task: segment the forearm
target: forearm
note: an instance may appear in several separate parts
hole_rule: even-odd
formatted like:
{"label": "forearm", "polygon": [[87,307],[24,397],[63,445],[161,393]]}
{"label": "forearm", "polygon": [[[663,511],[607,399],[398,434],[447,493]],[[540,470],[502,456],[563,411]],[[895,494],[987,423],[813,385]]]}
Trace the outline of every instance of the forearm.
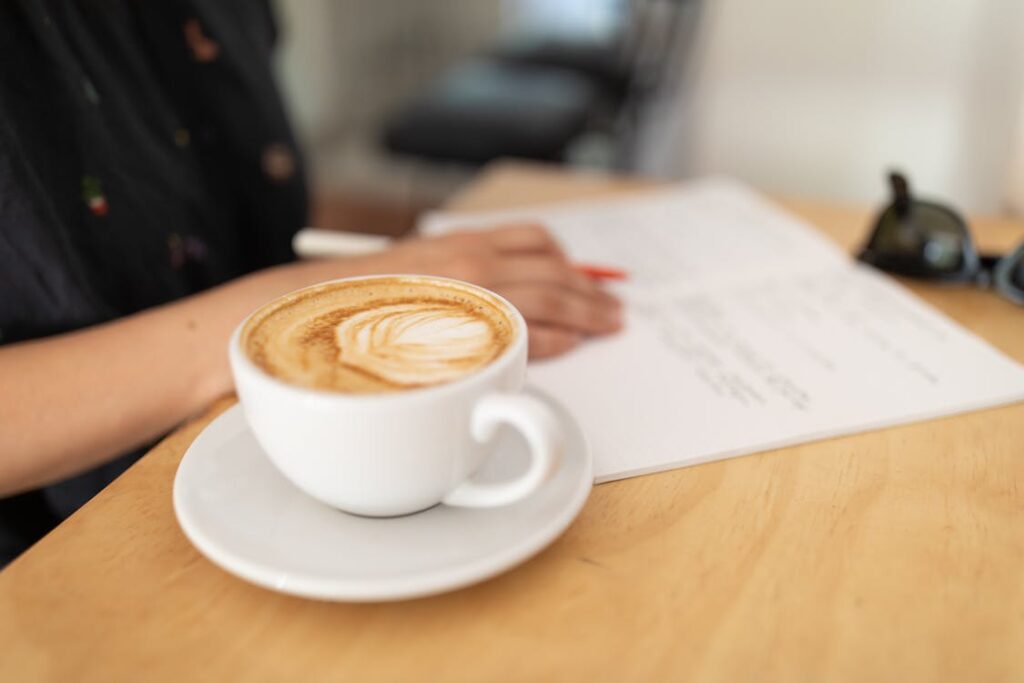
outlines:
{"label": "forearm", "polygon": [[253,274],[195,296],[109,323],[52,338],[0,347],[0,496],[59,480],[154,440],[232,388],[225,347],[232,330],[251,310],[283,293],[319,280],[343,275],[346,269],[335,262],[330,272],[322,265],[295,264]]}

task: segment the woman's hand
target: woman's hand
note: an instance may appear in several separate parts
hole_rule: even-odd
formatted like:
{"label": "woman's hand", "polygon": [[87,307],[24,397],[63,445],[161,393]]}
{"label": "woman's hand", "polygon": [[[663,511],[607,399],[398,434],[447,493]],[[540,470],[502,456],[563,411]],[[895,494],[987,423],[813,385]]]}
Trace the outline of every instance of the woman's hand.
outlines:
{"label": "woman's hand", "polygon": [[528,322],[530,358],[542,358],[560,354],[574,347],[585,337],[616,332],[621,326],[621,303],[590,277],[574,270],[559,246],[547,231],[536,225],[514,225],[483,231],[453,233],[438,237],[409,239],[398,243],[386,252],[371,256],[343,260],[346,271],[353,268],[370,273],[414,273],[449,277],[474,283],[500,294],[516,306]]}

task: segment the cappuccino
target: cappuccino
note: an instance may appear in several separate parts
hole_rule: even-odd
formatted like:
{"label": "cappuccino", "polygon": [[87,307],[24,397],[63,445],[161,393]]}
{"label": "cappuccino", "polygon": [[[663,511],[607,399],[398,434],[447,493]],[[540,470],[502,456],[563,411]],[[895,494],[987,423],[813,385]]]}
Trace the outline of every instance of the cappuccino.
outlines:
{"label": "cappuccino", "polygon": [[285,382],[311,388],[350,393],[392,392],[449,383],[483,368],[499,357],[514,339],[517,330],[504,302],[484,290],[457,282],[411,276],[394,276],[334,282],[304,289],[270,303],[252,316],[242,330],[241,345],[250,359],[266,373]]}

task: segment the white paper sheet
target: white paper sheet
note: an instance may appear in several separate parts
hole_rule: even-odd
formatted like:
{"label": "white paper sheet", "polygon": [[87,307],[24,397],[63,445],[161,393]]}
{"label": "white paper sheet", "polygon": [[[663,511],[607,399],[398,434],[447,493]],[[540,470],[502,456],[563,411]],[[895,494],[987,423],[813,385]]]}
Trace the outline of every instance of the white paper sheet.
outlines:
{"label": "white paper sheet", "polygon": [[485,227],[509,220],[539,220],[548,226],[575,260],[624,267],[631,279],[614,287],[628,303],[626,331],[614,337],[592,341],[565,357],[531,365],[529,380],[562,400],[579,419],[594,449],[596,478],[600,482],[1024,399],[1024,368],[927,305],[887,277],[854,262],[823,235],[740,184],[712,178],[623,199],[581,202],[483,214],[433,214],[423,224],[426,232]]}

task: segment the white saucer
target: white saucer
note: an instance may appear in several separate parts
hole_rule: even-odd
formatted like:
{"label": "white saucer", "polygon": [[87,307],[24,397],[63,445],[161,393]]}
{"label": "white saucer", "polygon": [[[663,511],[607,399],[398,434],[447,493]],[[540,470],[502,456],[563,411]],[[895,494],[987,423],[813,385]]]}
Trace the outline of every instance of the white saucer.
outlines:
{"label": "white saucer", "polygon": [[[564,461],[553,478],[531,497],[513,505],[487,509],[458,508],[441,505],[418,514],[398,518],[376,519],[350,515],[321,504],[298,490],[271,465],[248,428],[240,406],[235,406],[213,421],[186,452],[175,477],[173,500],[178,521],[187,537],[207,558],[224,569],[254,583],[281,592],[313,598],[344,601],[378,601],[411,598],[451,590],[487,579],[528,559],[556,539],[579,513],[592,487],[592,456],[577,423],[554,399],[534,389],[529,391],[555,409],[566,429],[567,443]],[[483,480],[501,480],[522,470],[528,456],[518,434],[501,431],[496,450],[477,477]]]}

